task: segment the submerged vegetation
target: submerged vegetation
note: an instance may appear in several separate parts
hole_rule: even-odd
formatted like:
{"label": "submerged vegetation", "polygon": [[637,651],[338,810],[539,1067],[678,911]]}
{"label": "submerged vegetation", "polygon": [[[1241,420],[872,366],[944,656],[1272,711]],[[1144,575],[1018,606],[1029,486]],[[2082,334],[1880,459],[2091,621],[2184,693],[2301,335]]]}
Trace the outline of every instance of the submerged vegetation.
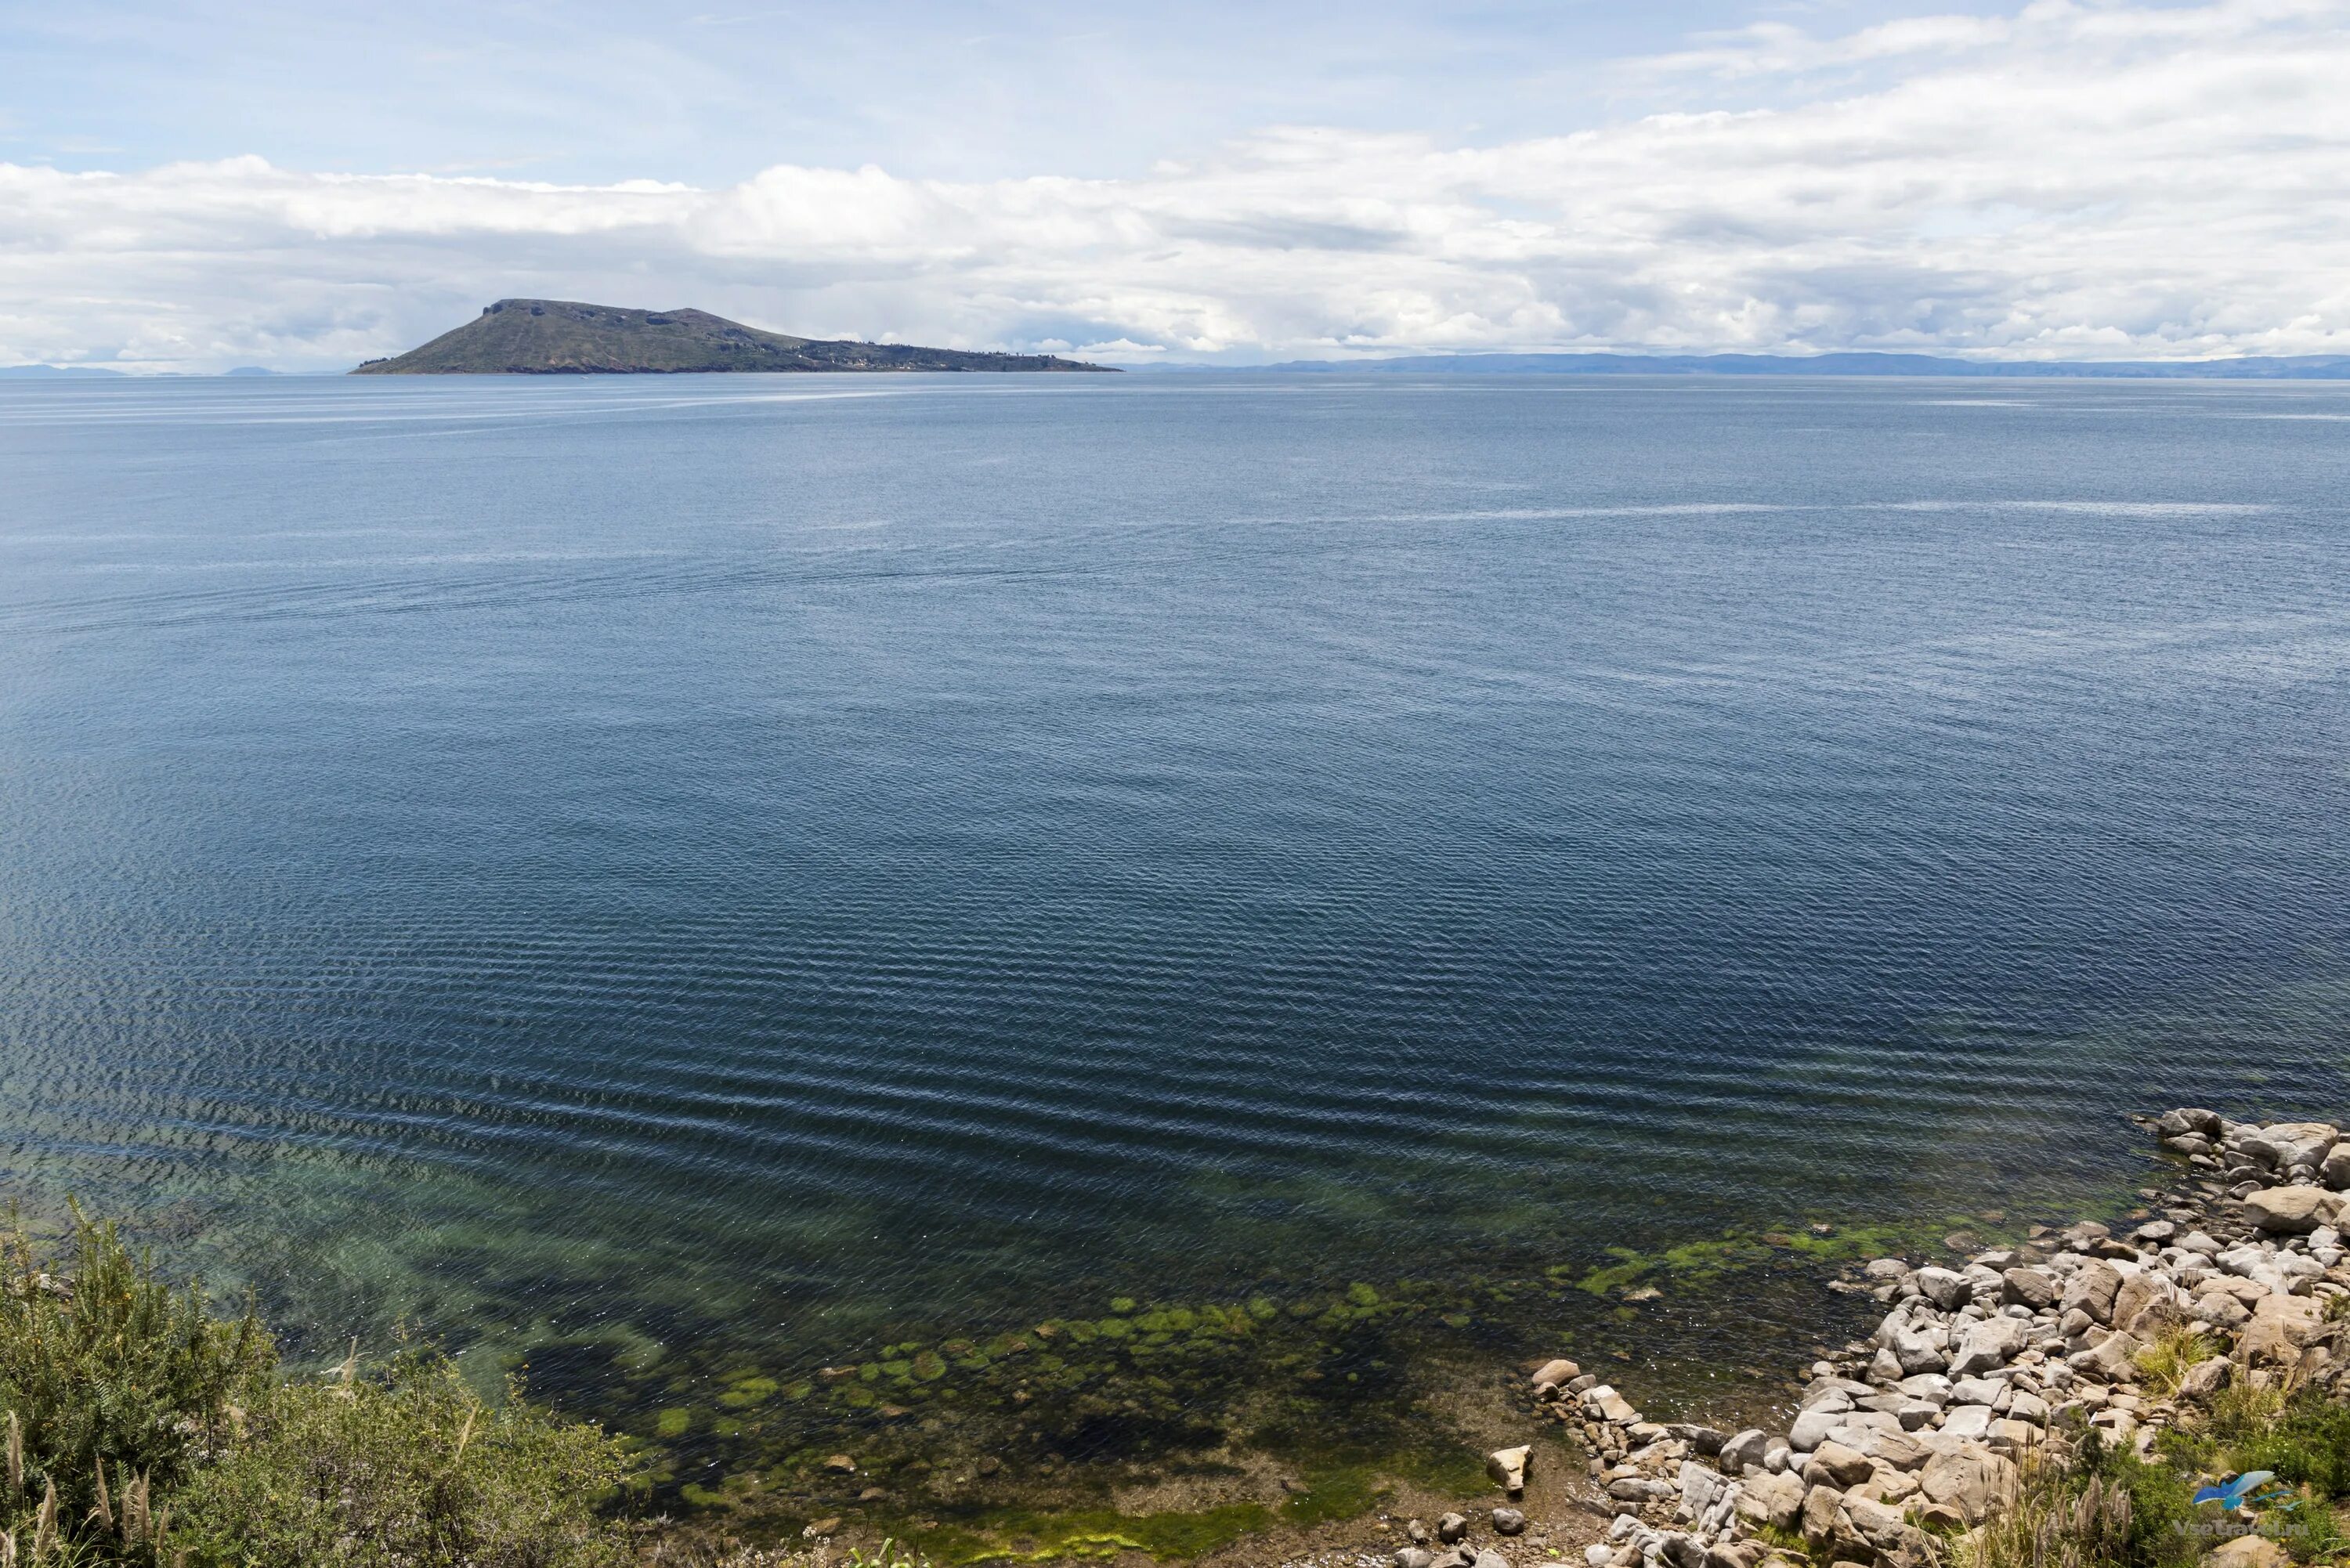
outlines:
{"label": "submerged vegetation", "polygon": [[66,1259],[49,1259],[19,1226],[6,1233],[0,1299],[0,1431],[5,1431],[5,1474],[0,1477],[0,1558],[14,1563],[188,1568],[290,1568],[319,1563],[494,1568],[599,1568],[629,1560],[627,1530],[611,1511],[629,1476],[625,1446],[593,1425],[559,1420],[516,1399],[483,1401],[436,1352],[408,1347],[382,1366],[362,1366],[356,1348],[331,1379],[289,1376],[255,1315],[220,1316],[198,1286],[174,1286],[123,1245],[114,1228],[76,1216]]}
{"label": "submerged vegetation", "polygon": [[[629,1514],[669,1514],[710,1541],[883,1533],[936,1563],[1086,1559],[1137,1550],[1169,1562],[1195,1558],[1261,1532],[1352,1519],[1378,1508],[1395,1486],[1465,1496],[1484,1485],[1461,1426],[1494,1364],[1536,1351],[1641,1359],[1643,1380],[1718,1407],[1781,1397],[1753,1355],[1751,1312],[1783,1293],[1784,1319],[1821,1324],[1820,1273],[1929,1235],[1822,1224],[1728,1231],[1648,1253],[1618,1249],[1575,1263],[1189,1303],[1112,1297],[1094,1314],[879,1343],[837,1365],[766,1364],[734,1339],[636,1345],[606,1362],[550,1350],[574,1389],[627,1414],[631,1438],[554,1416],[515,1396],[484,1397],[438,1350],[407,1345],[371,1363],[353,1352],[325,1376],[293,1375],[254,1312],[225,1313],[77,1213],[52,1258],[18,1227],[5,1239],[7,1287],[0,1301],[0,1411],[23,1448],[0,1513],[22,1562],[42,1562],[266,1568],[322,1561],[536,1568],[633,1561]],[[1744,1280],[1736,1314],[1717,1324],[1718,1281],[1733,1271]],[[1991,1229],[2005,1216],[1986,1213],[1928,1229]]]}

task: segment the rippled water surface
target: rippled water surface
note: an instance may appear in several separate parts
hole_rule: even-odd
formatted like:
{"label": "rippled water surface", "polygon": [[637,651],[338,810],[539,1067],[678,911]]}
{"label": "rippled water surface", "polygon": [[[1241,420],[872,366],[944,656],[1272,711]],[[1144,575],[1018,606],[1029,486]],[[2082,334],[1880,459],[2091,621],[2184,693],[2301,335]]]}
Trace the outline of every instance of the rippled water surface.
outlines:
{"label": "rippled water surface", "polygon": [[2342,1107],[2350,1022],[2350,398],[2342,388],[2245,385],[1141,377],[0,384],[0,1167],[30,1202],[78,1192],[202,1253],[316,1344],[406,1315],[543,1366],[570,1397],[617,1402],[627,1377],[718,1339],[788,1373],[896,1339],[1157,1300],[1285,1300],[1333,1285],[1525,1275],[1748,1226],[1968,1213],[2031,1184],[2085,1194],[2136,1179],[2127,1111],[2189,1098],[2244,1109]]}

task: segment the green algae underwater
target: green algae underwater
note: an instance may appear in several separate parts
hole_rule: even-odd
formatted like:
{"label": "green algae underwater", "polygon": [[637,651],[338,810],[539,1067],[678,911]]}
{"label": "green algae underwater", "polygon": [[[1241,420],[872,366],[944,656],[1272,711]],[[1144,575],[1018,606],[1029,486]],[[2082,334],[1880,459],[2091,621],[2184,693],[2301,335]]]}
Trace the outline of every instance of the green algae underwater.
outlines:
{"label": "green algae underwater", "polygon": [[[989,1334],[883,1343],[866,1359],[779,1371],[723,1352],[647,1369],[645,1397],[679,1399],[654,1411],[649,1430],[658,1485],[684,1506],[739,1516],[747,1531],[846,1521],[894,1535],[943,1563],[1073,1560],[1139,1550],[1170,1561],[1193,1558],[1268,1528],[1356,1518],[1379,1506],[1399,1483],[1466,1500],[1485,1491],[1479,1428],[1502,1412],[1525,1413],[1523,1363],[1562,1353],[1666,1406],[1731,1421],[1784,1406],[1810,1358],[1872,1326],[1881,1307],[1825,1287],[1843,1266],[1888,1252],[1924,1253],[2022,1239],[2026,1224],[2003,1209],[1902,1226],[1805,1226],[1694,1239],[1649,1252],[1611,1246],[1594,1260],[1530,1272],[1348,1285],[1293,1298],[1179,1304],[1114,1297],[1100,1316],[1053,1318]],[[1810,1321],[1815,1335],[1756,1343],[1757,1322]],[[1555,1428],[1526,1430],[1561,1463],[1571,1452]],[[1129,1498],[1187,1494],[1186,1507],[1138,1508]],[[2117,1189],[2094,1206],[2118,1217],[2137,1199]]]}
{"label": "green algae underwater", "polygon": [[[1659,1412],[1741,1424],[1784,1408],[1804,1362],[1869,1326],[1880,1308],[1831,1284],[1858,1261],[1887,1253],[1945,1254],[2020,1241],[2036,1222],[2144,1215],[2142,1180],[2180,1175],[2177,1162],[2150,1153],[2107,1181],[2010,1187],[2010,1206],[1870,1225],[1806,1216],[1778,1229],[1733,1228],[1644,1250],[1614,1244],[1550,1265],[1189,1303],[1114,1296],[1095,1314],[881,1342],[835,1362],[762,1355],[737,1332],[665,1345],[634,1323],[563,1331],[544,1317],[527,1324],[528,1353],[495,1334],[455,1335],[476,1381],[517,1369],[567,1413],[602,1415],[634,1439],[652,1506],[750,1540],[801,1540],[806,1529],[889,1536],[940,1564],[1097,1561],[1138,1552],[1169,1563],[1198,1559],[1268,1531],[1355,1520],[1390,1504],[1399,1491],[1470,1501],[1487,1492],[1480,1459],[1493,1417],[1517,1422],[1555,1464],[1580,1460],[1556,1428],[1532,1427],[1522,1372],[1528,1360],[1567,1352]],[[142,1215],[140,1234],[183,1257],[218,1241],[192,1202]]]}
{"label": "green algae underwater", "polygon": [[[459,1317],[444,1338],[479,1382],[519,1370],[533,1395],[570,1414],[599,1417],[637,1441],[654,1507],[754,1539],[795,1539],[809,1525],[890,1534],[941,1563],[1089,1560],[1137,1550],[1170,1562],[1195,1558],[1265,1530],[1355,1518],[1382,1505],[1399,1485],[1466,1500],[1482,1492],[1482,1432],[1527,1412],[1521,1373],[1527,1361],[1569,1354],[1655,1407],[1733,1421],[1783,1406],[1805,1363],[1874,1323],[1877,1303],[1826,1288],[1840,1269],[1868,1257],[2020,1239],[2030,1221],[2123,1212],[2137,1199],[2128,1185],[2111,1181],[2088,1193],[2071,1184],[2001,1207],[1885,1226],[1805,1218],[1775,1230],[1735,1228],[1644,1250],[1614,1244],[1544,1267],[1515,1256],[1485,1272],[1268,1290],[1225,1301],[1112,1296],[1095,1312],[863,1341],[817,1358],[804,1345],[762,1345],[739,1324],[632,1319],[563,1325],[544,1317],[495,1328]],[[202,1225],[182,1210],[147,1223],[170,1246],[202,1242]],[[1524,1428],[1565,1459],[1559,1437]]]}

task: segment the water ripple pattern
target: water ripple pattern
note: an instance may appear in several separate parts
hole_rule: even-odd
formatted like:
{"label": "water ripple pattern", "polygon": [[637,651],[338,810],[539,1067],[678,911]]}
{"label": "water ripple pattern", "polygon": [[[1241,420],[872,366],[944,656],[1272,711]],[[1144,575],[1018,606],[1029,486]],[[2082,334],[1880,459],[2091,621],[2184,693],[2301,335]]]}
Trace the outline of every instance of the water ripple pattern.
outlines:
{"label": "water ripple pattern", "polygon": [[2130,1179],[2125,1111],[2183,1097],[2324,1112],[2350,1100],[2350,392],[2324,386],[2049,383],[1957,394],[1915,382],[1145,377],[1017,379],[0,383],[0,1166],[19,1195],[79,1194],[195,1236],[322,1336],[400,1311],[508,1324],[698,1310],[816,1346],[921,1319],[1022,1319],[1118,1293],[1219,1292],[1572,1258],[1752,1222],[1980,1205],[2023,1170],[2085,1189]]}

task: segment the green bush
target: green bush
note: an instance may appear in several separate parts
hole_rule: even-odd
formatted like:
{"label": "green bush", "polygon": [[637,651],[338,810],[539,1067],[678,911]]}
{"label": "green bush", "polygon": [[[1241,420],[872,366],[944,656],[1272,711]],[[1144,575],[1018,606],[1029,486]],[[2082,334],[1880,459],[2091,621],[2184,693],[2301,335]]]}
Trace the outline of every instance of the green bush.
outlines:
{"label": "green bush", "polygon": [[362,1375],[355,1354],[333,1384],[287,1382],[278,1372],[275,1346],[254,1315],[216,1317],[198,1286],[172,1287],[146,1257],[130,1255],[113,1229],[76,1215],[66,1267],[48,1262],[19,1225],[0,1232],[0,1523],[18,1562],[64,1568],[293,1568],[322,1563],[401,1564],[406,1568],[607,1568],[628,1560],[628,1531],[604,1511],[628,1479],[624,1448],[596,1427],[559,1420],[515,1398],[494,1404],[478,1399],[444,1356],[406,1350],[378,1374]]}
{"label": "green bush", "polygon": [[623,1563],[628,1558],[626,1530],[598,1513],[597,1505],[616,1497],[627,1475],[620,1447],[595,1427],[557,1420],[515,1397],[493,1406],[479,1399],[444,1356],[413,1352],[399,1355],[383,1376],[318,1386],[280,1384],[252,1414],[249,1435],[216,1463],[202,1469],[177,1499],[184,1522],[173,1527],[174,1544],[189,1550],[192,1563],[254,1568],[301,1568],[320,1563],[412,1565],[416,1568],[544,1568]]}
{"label": "green bush", "polygon": [[2189,1531],[2194,1514],[2192,1479],[2160,1463],[2148,1463],[2124,1450],[2109,1449],[2101,1455],[2095,1471],[2108,1486],[2119,1486],[2129,1499],[2127,1539],[2122,1560],[2133,1568],[2158,1568],[2192,1562],[2199,1553],[2201,1544]]}
{"label": "green bush", "polygon": [[2276,1419],[2263,1429],[2242,1435],[2232,1446],[2232,1463],[2237,1470],[2269,1469],[2288,1485],[2310,1487],[2319,1498],[2330,1501],[2350,1495],[2350,1407],[2337,1407],[2317,1397],[2300,1397],[2288,1403]]}
{"label": "green bush", "polygon": [[144,1523],[149,1501],[175,1486],[233,1438],[238,1404],[265,1394],[276,1356],[270,1340],[251,1314],[231,1320],[215,1318],[198,1287],[175,1289],[159,1276],[149,1259],[131,1257],[110,1225],[94,1225],[76,1214],[69,1268],[54,1272],[19,1226],[0,1239],[0,1427],[8,1449],[0,1506],[8,1529],[28,1543],[42,1535],[45,1499],[50,1536],[68,1542],[94,1533],[125,1539]]}

